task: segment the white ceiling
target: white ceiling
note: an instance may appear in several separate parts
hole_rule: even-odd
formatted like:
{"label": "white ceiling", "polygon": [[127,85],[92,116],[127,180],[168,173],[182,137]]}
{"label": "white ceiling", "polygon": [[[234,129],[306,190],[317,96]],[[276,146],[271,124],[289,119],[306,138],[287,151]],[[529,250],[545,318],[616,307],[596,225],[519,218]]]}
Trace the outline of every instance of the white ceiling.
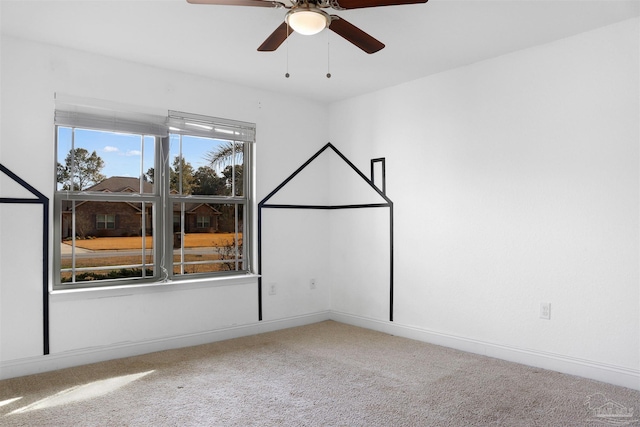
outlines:
{"label": "white ceiling", "polygon": [[[346,11],[332,11],[386,44],[382,51],[370,56],[328,30],[314,36],[293,35],[275,53],[257,52],[257,47],[282,21],[286,10],[250,7],[193,5],[183,0],[87,0],[77,1],[55,0],[0,0],[2,33],[9,35],[98,53],[137,62],[209,77],[218,80],[290,94],[324,102],[335,101],[569,36],[640,15],[640,0],[431,0],[425,4],[371,8]],[[332,75],[330,79],[325,77],[328,67]],[[287,67],[291,77],[285,78]]]}

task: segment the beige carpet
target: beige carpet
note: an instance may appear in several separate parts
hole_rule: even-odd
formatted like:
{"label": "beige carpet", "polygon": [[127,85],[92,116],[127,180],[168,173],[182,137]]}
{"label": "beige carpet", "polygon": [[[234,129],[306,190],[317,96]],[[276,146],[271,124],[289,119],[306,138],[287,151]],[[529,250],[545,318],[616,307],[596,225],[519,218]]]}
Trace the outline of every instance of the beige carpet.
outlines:
{"label": "beige carpet", "polygon": [[0,425],[5,426],[448,426],[581,426],[640,425],[640,392],[598,382],[457,351],[334,322],[329,321],[307,326],[178,350],[167,351],[19,378],[0,381]]}

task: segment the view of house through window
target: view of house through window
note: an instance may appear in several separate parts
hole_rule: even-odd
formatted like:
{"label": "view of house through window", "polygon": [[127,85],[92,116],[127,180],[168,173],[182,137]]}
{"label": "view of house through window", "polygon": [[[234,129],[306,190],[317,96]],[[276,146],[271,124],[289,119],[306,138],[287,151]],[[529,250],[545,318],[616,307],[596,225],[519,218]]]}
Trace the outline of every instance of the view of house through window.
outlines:
{"label": "view of house through window", "polygon": [[96,129],[92,126],[77,126],[64,115],[56,119],[57,155],[55,207],[56,217],[55,231],[60,247],[56,254],[59,275],[55,281],[57,288],[96,286],[134,282],[142,280],[155,281],[188,275],[217,275],[249,271],[243,239],[247,234],[246,217],[250,191],[244,177],[253,130],[237,130],[227,122],[217,123],[214,119],[182,114],[169,116],[165,134],[153,135],[128,131],[132,126],[125,126],[123,131]]}
{"label": "view of house through window", "polygon": [[[172,202],[172,211],[174,239],[173,274],[179,275],[220,271],[236,271],[243,270],[244,198],[245,191],[243,178],[244,156],[244,143],[233,141],[191,135],[189,126],[199,129],[206,125],[195,122],[184,122],[183,128],[172,128],[173,132],[183,132],[170,134],[170,149],[171,169],[169,198]],[[234,203],[219,203],[222,199]]]}

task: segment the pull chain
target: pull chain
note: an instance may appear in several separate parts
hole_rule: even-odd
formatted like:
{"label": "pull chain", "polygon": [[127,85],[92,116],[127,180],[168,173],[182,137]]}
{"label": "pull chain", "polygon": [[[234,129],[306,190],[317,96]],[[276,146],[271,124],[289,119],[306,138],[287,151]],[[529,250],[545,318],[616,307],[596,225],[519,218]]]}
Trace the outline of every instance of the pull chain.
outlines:
{"label": "pull chain", "polygon": [[330,67],[330,41],[329,37],[330,37],[329,31],[326,31],[327,35],[327,72],[326,76],[327,78],[331,78]]}
{"label": "pull chain", "polygon": [[289,32],[290,28],[287,21],[287,29],[286,48],[286,72],[285,77],[288,78],[290,77],[289,70],[289,37],[290,33]]}

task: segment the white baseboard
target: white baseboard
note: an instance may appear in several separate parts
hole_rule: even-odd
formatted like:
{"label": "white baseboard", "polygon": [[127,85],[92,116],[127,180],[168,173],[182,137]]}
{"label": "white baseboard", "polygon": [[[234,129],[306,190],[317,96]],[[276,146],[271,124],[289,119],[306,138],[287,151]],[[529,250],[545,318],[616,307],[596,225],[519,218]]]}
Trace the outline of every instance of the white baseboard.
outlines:
{"label": "white baseboard", "polygon": [[224,328],[187,335],[168,337],[140,342],[90,348],[67,352],[0,362],[0,379],[5,379],[126,357],[166,350],[197,345],[268,332],[330,320],[374,330],[394,335],[522,364],[592,379],[640,391],[640,371],[562,355],[512,347],[465,338],[386,321],[379,320],[333,311],[325,311],[311,314]]}
{"label": "white baseboard", "polygon": [[160,351],[197,345],[268,332],[316,323],[330,319],[330,312],[326,311],[311,314],[224,328],[186,335],[168,337],[140,342],[88,348],[66,352],[0,362],[0,379],[5,379],[77,366]]}
{"label": "white baseboard", "polygon": [[391,322],[372,319],[345,313],[331,311],[331,319],[336,321],[411,339],[430,343],[508,361],[578,376],[633,389],[640,390],[640,370],[636,370],[563,355],[505,346],[436,332]]}

